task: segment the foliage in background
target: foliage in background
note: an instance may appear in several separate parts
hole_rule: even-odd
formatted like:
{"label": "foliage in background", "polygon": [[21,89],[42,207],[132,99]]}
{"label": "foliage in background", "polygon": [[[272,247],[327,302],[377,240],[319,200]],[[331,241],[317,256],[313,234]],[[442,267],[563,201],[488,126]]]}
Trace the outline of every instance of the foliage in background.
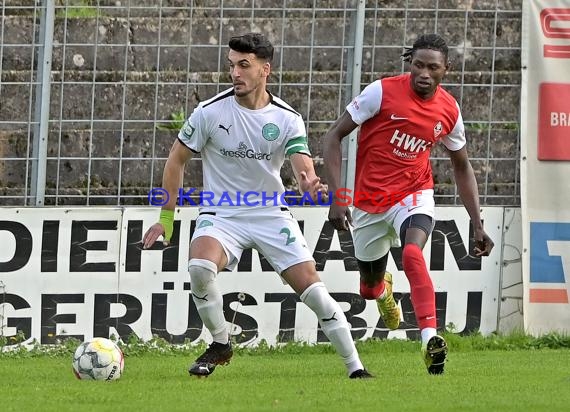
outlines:
{"label": "foliage in background", "polygon": [[172,113],[170,122],[165,124],[161,124],[157,125],[157,129],[164,130],[174,130],[178,131],[182,128],[186,119],[186,115],[184,109],[180,107],[179,111]]}
{"label": "foliage in background", "polygon": [[66,18],[91,18],[96,17],[100,15],[100,10],[97,4],[97,0],[61,0],[56,2],[56,16]]}
{"label": "foliage in background", "polygon": [[[506,335],[493,334],[489,336],[475,334],[468,336],[462,336],[446,331],[444,335],[452,352],[462,352],[496,350],[508,351],[513,350],[566,349],[570,349],[570,336],[554,333],[548,334],[538,337],[529,336],[521,332],[517,332]],[[188,341],[182,345],[174,345],[159,337],[155,337],[149,341],[144,342],[133,334],[126,342],[121,341],[117,342],[126,356],[137,356],[146,354],[183,355],[194,356],[203,352],[206,346],[204,342],[197,344],[192,344]],[[50,356],[71,355],[80,343],[77,339],[70,338],[62,340],[58,345],[41,345],[36,342],[29,344],[18,343],[14,345],[14,339],[0,336],[0,358],[14,357],[23,358],[42,356]],[[328,344],[311,344],[300,342],[291,342],[277,346],[270,346],[263,340],[257,347],[242,347],[236,346],[235,351],[237,355],[259,355],[276,353],[293,354],[320,354],[335,353],[334,347]],[[357,341],[356,345],[360,353],[397,352],[418,352],[418,341],[394,339],[383,340],[375,339],[369,339],[365,341]]]}

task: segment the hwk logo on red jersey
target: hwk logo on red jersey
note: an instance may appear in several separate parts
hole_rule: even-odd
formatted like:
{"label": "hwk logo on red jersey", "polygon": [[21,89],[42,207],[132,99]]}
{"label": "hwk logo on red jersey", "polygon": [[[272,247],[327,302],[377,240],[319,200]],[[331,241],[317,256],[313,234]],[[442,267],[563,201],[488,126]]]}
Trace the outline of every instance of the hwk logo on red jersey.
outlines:
{"label": "hwk logo on red jersey", "polygon": [[[396,129],[389,143],[397,147],[393,148],[393,153],[399,157],[409,159],[415,159],[418,153],[426,151],[432,144],[432,143],[420,138],[402,132],[401,135],[399,129]],[[401,152],[398,148],[401,148],[405,150],[405,152]]]}
{"label": "hwk logo on red jersey", "polygon": [[443,128],[442,125],[441,121],[438,121],[435,126],[434,129],[434,137],[437,138],[440,134],[441,133]]}

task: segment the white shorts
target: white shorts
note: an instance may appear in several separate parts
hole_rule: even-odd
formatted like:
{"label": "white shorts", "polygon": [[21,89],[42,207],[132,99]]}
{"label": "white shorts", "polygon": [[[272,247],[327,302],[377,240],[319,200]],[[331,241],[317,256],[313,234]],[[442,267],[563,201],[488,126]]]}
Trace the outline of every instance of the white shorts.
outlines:
{"label": "white shorts", "polygon": [[432,188],[427,190],[422,190],[421,193],[409,195],[385,212],[381,213],[369,213],[355,207],[352,212],[353,222],[353,237],[355,256],[358,260],[365,261],[374,261],[386,255],[389,251],[391,247],[397,247],[401,246],[400,235],[399,236],[401,226],[408,217],[417,214],[424,214],[434,218],[435,206]]}
{"label": "white shorts", "polygon": [[219,241],[223,247],[228,259],[227,270],[233,270],[239,262],[244,249],[254,248],[265,257],[279,275],[293,265],[303,262],[315,262],[309,249],[306,241],[297,221],[292,216],[290,211],[277,208],[254,210],[250,213],[241,213],[235,216],[225,217],[209,214],[200,214],[196,221],[196,228],[192,237],[192,241],[201,236],[210,236]]}

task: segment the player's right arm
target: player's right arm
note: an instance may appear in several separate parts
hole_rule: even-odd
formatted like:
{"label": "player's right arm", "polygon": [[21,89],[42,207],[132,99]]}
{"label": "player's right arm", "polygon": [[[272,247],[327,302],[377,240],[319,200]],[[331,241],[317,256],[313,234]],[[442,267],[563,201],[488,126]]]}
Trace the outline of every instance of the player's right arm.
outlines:
{"label": "player's right arm", "polygon": [[359,126],[379,113],[382,99],[382,84],[380,79],[371,83],[357,96],[356,96],[346,108],[345,112],[336,120],[324,137],[324,151],[323,155],[328,187],[333,194],[333,199],[329,211],[329,220],[335,229],[340,230],[348,230],[352,220],[351,214],[348,205],[342,205],[346,202],[346,198],[337,199],[336,194],[340,187],[341,171],[341,142],[344,137],[348,135]]}
{"label": "player's right arm", "polygon": [[182,186],[184,170],[186,162],[192,157],[192,151],[177,139],[174,143],[171,149],[163,171],[162,188],[168,192],[168,201],[162,208],[160,216],[160,220],[148,229],[143,238],[143,248],[150,248],[160,236],[163,236],[165,246],[169,243],[173,228],[174,212],[176,205],[179,190]]}
{"label": "player's right arm", "polygon": [[329,220],[335,229],[340,230],[349,230],[348,225],[352,223],[351,215],[348,206],[340,206],[336,194],[340,187],[342,154],[341,147],[341,143],[342,139],[351,133],[358,125],[353,121],[350,113],[346,110],[335,122],[324,136],[324,146],[323,157],[328,187],[333,196],[329,211]]}
{"label": "player's right arm", "polygon": [[346,110],[335,122],[324,136],[324,150],[323,155],[324,165],[327,176],[328,187],[334,194],[340,186],[341,170],[341,157],[342,153],[341,148],[341,143],[342,139],[351,133],[358,126],[352,119],[351,115]]}
{"label": "player's right arm", "polygon": [[196,153],[200,152],[208,140],[211,133],[210,133],[202,104],[199,104],[185,122],[178,134],[178,137],[171,148],[163,173],[163,178],[162,187],[169,193],[168,201],[162,208],[160,215],[159,222],[150,227],[143,237],[143,247],[147,248],[152,246],[159,236],[163,236],[163,243],[168,246],[173,229],[174,213],[179,189],[183,187],[183,175],[186,162],[192,157],[192,152]]}

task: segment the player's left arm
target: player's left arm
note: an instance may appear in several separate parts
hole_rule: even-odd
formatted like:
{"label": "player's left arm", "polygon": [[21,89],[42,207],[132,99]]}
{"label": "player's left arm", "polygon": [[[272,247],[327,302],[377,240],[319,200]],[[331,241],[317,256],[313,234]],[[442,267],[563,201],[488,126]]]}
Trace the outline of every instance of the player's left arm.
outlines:
{"label": "player's left arm", "polygon": [[476,178],[471,164],[468,158],[466,147],[464,145],[461,149],[454,151],[448,149],[449,154],[453,168],[455,179],[458,189],[459,195],[471,219],[473,225],[475,241],[475,251],[476,256],[488,256],[494,246],[493,242],[483,229],[483,224],[481,220],[478,188]]}
{"label": "player's left arm", "polygon": [[321,192],[321,199],[325,193],[326,195],[326,189],[317,175],[315,171],[312,157],[311,157],[304,153],[297,152],[290,155],[290,160],[295,177],[298,183],[300,192],[303,193],[310,193],[311,198],[316,202],[318,201],[318,193]]}

